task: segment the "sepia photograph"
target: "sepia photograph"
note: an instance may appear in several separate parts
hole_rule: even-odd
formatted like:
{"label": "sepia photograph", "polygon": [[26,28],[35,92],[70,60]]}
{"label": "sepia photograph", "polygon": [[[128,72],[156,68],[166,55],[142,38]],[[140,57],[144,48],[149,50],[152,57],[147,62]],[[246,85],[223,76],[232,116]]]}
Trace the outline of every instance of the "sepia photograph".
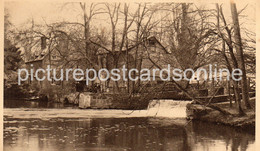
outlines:
{"label": "sepia photograph", "polygon": [[42,0],[32,1],[13,1],[5,0],[3,8],[3,64],[3,113],[2,145],[4,151],[162,151],[256,151],[256,46],[256,0],[243,1],[235,0],[211,1],[142,1],[138,2],[124,1],[46,1]]}

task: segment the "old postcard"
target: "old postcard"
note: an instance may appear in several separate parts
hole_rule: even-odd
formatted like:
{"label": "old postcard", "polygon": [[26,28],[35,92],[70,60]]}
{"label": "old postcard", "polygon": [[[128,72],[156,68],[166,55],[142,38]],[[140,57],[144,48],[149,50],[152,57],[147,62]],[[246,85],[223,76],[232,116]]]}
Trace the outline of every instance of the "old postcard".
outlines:
{"label": "old postcard", "polygon": [[3,129],[3,144],[2,149],[6,151],[71,151],[75,150],[86,151],[145,151],[224,151],[255,151],[257,146],[256,140],[256,90],[257,84],[256,73],[257,18],[257,0],[243,1],[234,0],[204,1],[119,1],[38,1],[4,1],[2,18],[3,22],[3,50],[3,72],[2,76],[3,86]]}

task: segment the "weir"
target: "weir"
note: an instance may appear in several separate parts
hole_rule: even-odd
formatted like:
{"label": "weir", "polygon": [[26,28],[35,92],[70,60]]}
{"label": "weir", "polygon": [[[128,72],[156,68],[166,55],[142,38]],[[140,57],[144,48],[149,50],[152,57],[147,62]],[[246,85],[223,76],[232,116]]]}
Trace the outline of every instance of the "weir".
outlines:
{"label": "weir", "polygon": [[[128,110],[128,111],[124,110],[124,114],[125,113],[129,111],[131,113],[131,116],[135,116],[154,117],[159,117],[178,118],[186,118],[186,107],[188,103],[191,103],[191,100],[183,100],[163,99],[157,100],[150,100],[149,105],[148,103],[147,109],[143,110],[135,110],[137,111]],[[110,108],[112,104],[111,100],[107,99],[98,99],[87,93],[81,93],[79,96],[79,108],[84,109],[88,108],[91,109],[108,109]]]}
{"label": "weir", "polygon": [[158,117],[162,117],[179,118],[186,118],[186,105],[192,101],[188,100],[170,100],[166,99],[168,100],[151,100],[149,103],[147,110],[147,115],[149,116]]}

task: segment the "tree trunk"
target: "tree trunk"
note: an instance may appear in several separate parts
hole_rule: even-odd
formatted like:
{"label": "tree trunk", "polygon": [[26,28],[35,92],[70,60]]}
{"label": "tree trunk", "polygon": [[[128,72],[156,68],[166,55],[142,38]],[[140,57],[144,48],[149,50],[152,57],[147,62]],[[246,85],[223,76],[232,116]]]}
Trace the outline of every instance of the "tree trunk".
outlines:
{"label": "tree trunk", "polygon": [[228,92],[228,96],[230,103],[230,109],[232,106],[232,100],[230,90],[230,80],[228,80],[227,83],[227,92],[228,90],[227,94]]}
{"label": "tree trunk", "polygon": [[[237,108],[240,116],[245,115],[245,114],[241,106],[241,101],[239,89],[238,82],[233,80],[232,78],[232,80],[234,88],[234,96],[236,104],[238,108]],[[232,71],[232,67],[225,53],[225,43],[223,39],[222,46],[222,54],[226,62],[228,69],[231,74]],[[229,48],[228,46],[230,54],[234,56],[233,52],[233,48],[229,46]],[[235,58],[234,58],[233,62],[236,63],[237,62]],[[233,64],[235,65],[237,64]]]}
{"label": "tree trunk", "polygon": [[236,4],[231,0],[231,11],[234,29],[235,49],[236,48],[238,55],[238,63],[239,67],[242,71],[243,72],[242,77],[241,85],[242,89],[242,99],[245,104],[245,105],[247,109],[251,109],[251,107],[249,103],[249,95],[248,91],[247,80],[245,66],[243,53],[242,42],[241,37],[239,24],[238,15],[236,7]]}

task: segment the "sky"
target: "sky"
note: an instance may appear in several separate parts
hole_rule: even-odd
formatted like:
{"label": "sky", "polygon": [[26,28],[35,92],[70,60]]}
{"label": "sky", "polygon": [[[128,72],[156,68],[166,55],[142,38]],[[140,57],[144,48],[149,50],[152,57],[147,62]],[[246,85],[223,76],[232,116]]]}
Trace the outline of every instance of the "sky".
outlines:
{"label": "sky", "polygon": [[[65,2],[67,3],[55,2],[38,2],[40,1],[33,2],[27,1],[29,2],[13,1],[8,1],[6,2],[5,3],[5,10],[7,10],[10,16],[10,20],[15,27],[20,28],[18,27],[23,27],[26,23],[31,22],[32,18],[33,18],[35,23],[45,23],[45,22],[49,23],[66,20],[69,21],[77,21],[81,23],[82,19],[80,15],[80,8],[78,3],[70,4],[72,3]],[[256,9],[254,3],[249,3],[247,7],[248,8],[244,10],[242,15],[244,15],[248,17],[245,19],[241,19],[241,23],[246,24],[248,25],[246,26],[253,26],[249,29],[255,28],[253,24],[255,24],[254,22],[256,21],[255,16]],[[223,4],[223,8],[225,15],[230,16],[230,7],[229,3]],[[237,5],[238,10],[240,10],[246,6],[246,2],[244,1],[243,3],[239,2]],[[211,3],[201,3],[205,6],[211,8],[215,8],[215,5]],[[133,3],[130,3],[130,5],[133,9],[135,7]],[[196,3],[196,5],[200,5],[202,4],[200,3]]]}
{"label": "sky", "polygon": [[5,5],[5,11],[7,8],[7,10],[10,15],[10,20],[12,24],[18,27],[21,26],[32,19],[33,18],[36,24],[37,23],[42,23],[45,21],[49,23],[65,19],[73,20],[74,21],[78,19],[74,17],[78,14],[76,14],[76,11],[70,9],[70,11],[63,9],[64,3],[60,3],[42,2],[6,2]]}

